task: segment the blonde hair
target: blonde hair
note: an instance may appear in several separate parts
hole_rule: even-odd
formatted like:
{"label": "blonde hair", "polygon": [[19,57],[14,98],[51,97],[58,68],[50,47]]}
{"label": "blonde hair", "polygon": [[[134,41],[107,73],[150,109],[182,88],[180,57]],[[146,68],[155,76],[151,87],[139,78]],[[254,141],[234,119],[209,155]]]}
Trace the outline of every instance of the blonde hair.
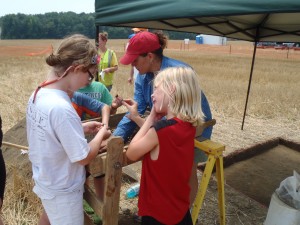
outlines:
{"label": "blonde hair", "polygon": [[54,68],[57,73],[64,71],[69,67],[73,65],[84,65],[83,70],[87,70],[97,64],[97,51],[96,47],[92,43],[86,36],[79,34],[74,34],[63,39],[59,46],[57,50],[46,58],[46,63]]}
{"label": "blonde hair", "polygon": [[169,96],[170,100],[169,106],[169,110],[178,117],[184,121],[191,122],[195,127],[203,123],[203,119],[204,117],[201,106],[201,90],[197,74],[193,69],[185,67],[171,67],[166,69],[159,72],[154,81],[154,86],[161,85],[163,92]]}

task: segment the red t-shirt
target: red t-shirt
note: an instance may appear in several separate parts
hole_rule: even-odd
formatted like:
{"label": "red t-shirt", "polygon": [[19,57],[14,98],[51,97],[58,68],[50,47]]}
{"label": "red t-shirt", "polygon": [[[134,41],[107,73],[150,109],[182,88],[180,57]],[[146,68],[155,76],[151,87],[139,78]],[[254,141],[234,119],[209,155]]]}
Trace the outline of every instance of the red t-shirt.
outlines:
{"label": "red t-shirt", "polygon": [[190,191],[189,180],[191,175],[191,171],[193,163],[194,153],[194,140],[196,129],[192,125],[177,118],[175,118],[168,120],[163,120],[159,121],[153,126],[157,132],[159,143],[159,155],[157,160],[152,160],[149,153],[145,155],[142,164],[142,171],[138,207],[139,205],[139,215],[144,216],[149,216],[153,217],[160,222],[164,224],[174,224],[178,223],[182,220],[189,208],[189,197]]}

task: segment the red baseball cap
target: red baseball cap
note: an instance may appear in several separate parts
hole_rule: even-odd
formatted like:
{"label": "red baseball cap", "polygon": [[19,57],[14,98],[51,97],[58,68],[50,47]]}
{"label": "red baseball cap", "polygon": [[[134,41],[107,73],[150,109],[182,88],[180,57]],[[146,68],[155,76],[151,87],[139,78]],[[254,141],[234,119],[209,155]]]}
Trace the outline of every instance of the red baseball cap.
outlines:
{"label": "red baseball cap", "polygon": [[153,33],[145,31],[143,32],[137,33],[135,36],[130,39],[125,55],[121,57],[120,62],[124,65],[128,65],[132,63],[139,55],[146,53],[152,52],[160,48],[161,47],[159,41],[158,36]]}

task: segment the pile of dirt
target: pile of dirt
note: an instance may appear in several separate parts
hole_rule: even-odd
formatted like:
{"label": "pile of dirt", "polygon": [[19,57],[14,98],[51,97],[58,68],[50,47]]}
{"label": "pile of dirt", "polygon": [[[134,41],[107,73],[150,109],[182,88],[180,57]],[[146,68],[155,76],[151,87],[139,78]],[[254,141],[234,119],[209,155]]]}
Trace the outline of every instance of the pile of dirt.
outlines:
{"label": "pile of dirt", "polygon": [[[7,168],[11,168],[12,167],[17,170],[20,177],[25,177],[30,179],[32,176],[31,169],[31,165],[27,155],[26,152],[25,147],[23,150],[21,149],[16,148],[7,146],[3,144],[2,146],[3,156],[4,157]],[[13,127],[4,134],[3,138],[3,142],[6,142],[19,145],[26,147],[28,146],[27,138],[26,133],[26,122],[25,118],[20,121]],[[9,169],[6,171],[8,171],[7,175],[8,181],[12,175],[13,174],[11,174],[13,170]]]}

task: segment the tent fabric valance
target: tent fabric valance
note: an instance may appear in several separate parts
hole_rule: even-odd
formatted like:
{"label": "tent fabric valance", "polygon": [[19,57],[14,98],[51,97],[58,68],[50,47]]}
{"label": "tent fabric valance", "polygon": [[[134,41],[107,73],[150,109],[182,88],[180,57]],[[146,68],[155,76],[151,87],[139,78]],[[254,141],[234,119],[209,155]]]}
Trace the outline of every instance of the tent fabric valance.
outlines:
{"label": "tent fabric valance", "polygon": [[257,0],[179,0],[112,0],[95,0],[95,24],[100,26],[102,25],[132,27],[143,27],[174,31],[190,32],[200,34],[208,34],[250,41],[267,41],[300,42],[300,0],[288,0],[284,1],[272,0],[265,1]]}

